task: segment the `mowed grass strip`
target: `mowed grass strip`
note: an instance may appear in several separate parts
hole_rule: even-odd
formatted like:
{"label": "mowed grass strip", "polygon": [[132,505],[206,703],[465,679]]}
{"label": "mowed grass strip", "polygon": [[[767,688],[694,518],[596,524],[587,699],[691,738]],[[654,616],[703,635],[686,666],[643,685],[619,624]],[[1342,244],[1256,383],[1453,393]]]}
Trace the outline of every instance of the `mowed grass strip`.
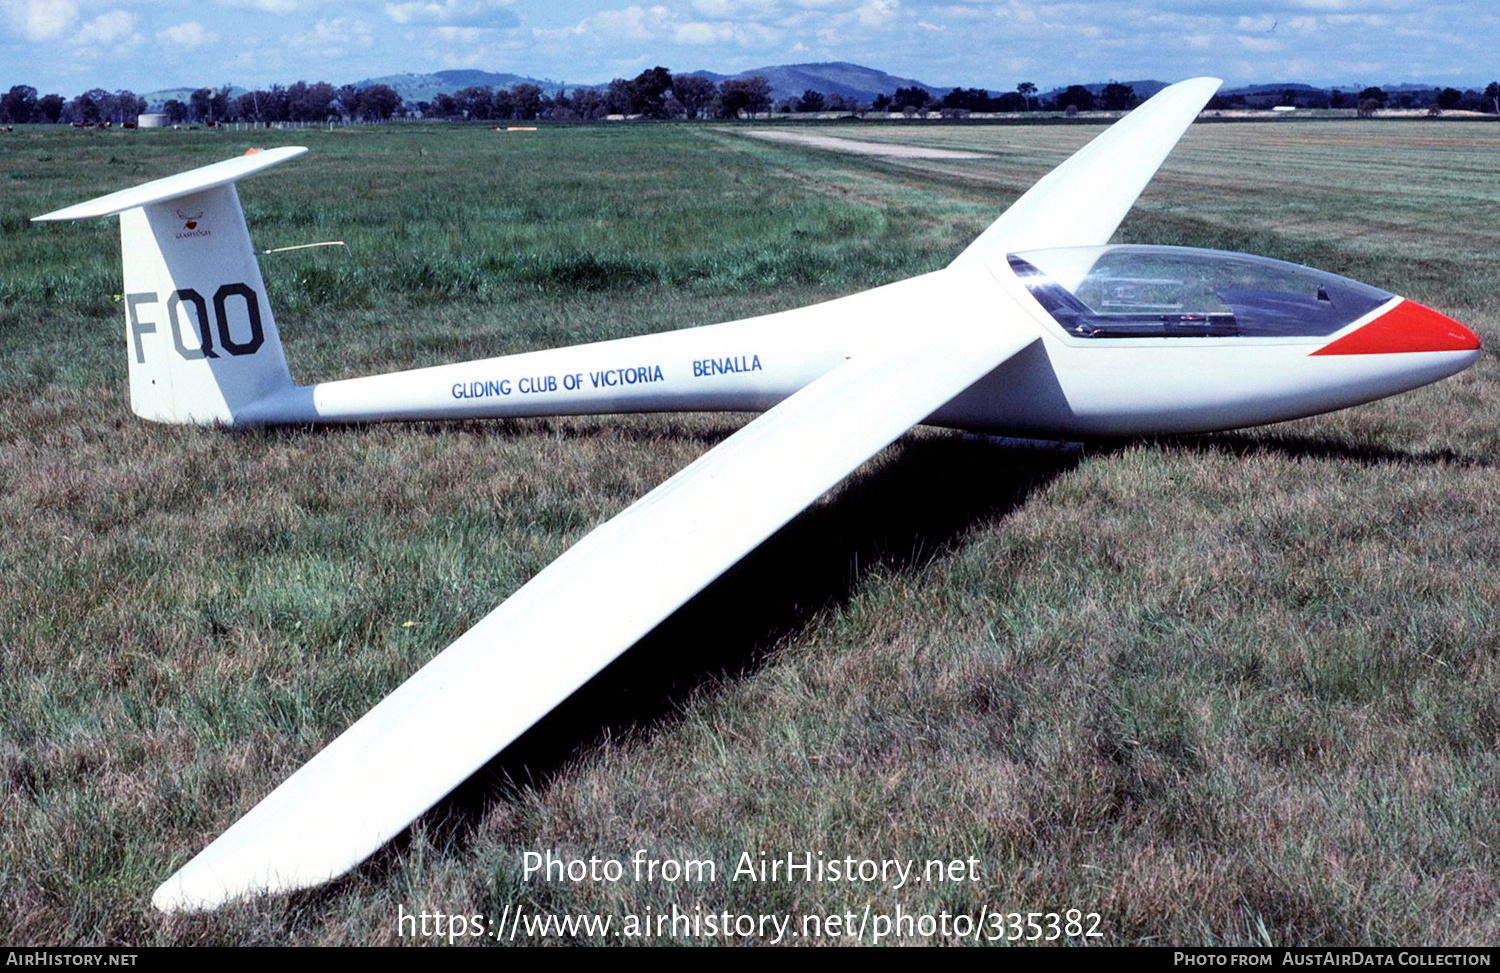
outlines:
{"label": "mowed grass strip", "polygon": [[[1342,414],[1229,435],[1096,445],[1082,455],[1004,448],[925,430],[908,436],[741,564],[400,840],[332,886],[194,917],[161,917],[148,906],[151,889],[361,713],[570,544],[739,426],[736,416],[635,417],[239,433],[147,425],[128,414],[114,223],[30,227],[30,215],[244,150],[240,135],[24,131],[0,144],[0,547],[0,768],[0,939],[76,943],[395,942],[397,909],[500,916],[507,907],[636,915],[668,909],[821,915],[847,911],[1098,911],[1105,942],[1493,942],[1497,935],[1497,631],[1500,306],[1492,272],[1498,191],[1480,163],[1500,129],[1476,124],[1207,125],[1192,131],[1119,234],[1126,240],[1248,249],[1323,266],[1420,299],[1472,325],[1488,348],[1478,368],[1440,385]],[[240,186],[257,246],[346,239],[351,246],[262,260],[295,377],[304,382],[723,320],[798,305],[944,265],[1014,195],[1098,128],[924,128],[925,143],[989,152],[994,159],[959,163],[857,158],[738,138],[730,128],[600,126],[511,133],[418,126],[267,134],[253,144],[311,144],[310,155]],[[924,885],[726,882],[743,853],[981,860],[980,881]],[[550,847],[570,856],[714,858],[722,870],[715,884],[521,882],[521,854]]]}

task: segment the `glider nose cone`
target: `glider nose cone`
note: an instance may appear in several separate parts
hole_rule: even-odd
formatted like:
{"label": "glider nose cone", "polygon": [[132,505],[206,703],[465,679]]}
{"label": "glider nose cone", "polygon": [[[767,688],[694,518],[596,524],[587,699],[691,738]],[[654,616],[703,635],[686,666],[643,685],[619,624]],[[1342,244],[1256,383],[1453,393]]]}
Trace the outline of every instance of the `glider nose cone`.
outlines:
{"label": "glider nose cone", "polygon": [[1425,352],[1473,352],[1475,358],[1481,345],[1476,335],[1460,323],[1438,312],[1410,300],[1404,300],[1372,320],[1316,351],[1314,355],[1344,355]]}

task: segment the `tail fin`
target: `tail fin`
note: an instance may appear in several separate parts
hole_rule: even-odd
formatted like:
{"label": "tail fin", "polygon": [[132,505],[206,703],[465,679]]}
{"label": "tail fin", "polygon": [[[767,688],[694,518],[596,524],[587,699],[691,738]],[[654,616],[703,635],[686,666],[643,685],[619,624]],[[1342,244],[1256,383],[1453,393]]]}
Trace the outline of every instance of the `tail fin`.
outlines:
{"label": "tail fin", "polygon": [[245,406],[292,385],[288,368],[234,184],[236,180],[305,152],[304,147],[286,147],[249,154],[151,182],[34,218],[44,222],[120,215],[127,347],[132,410],[145,419],[174,423],[232,423]]}

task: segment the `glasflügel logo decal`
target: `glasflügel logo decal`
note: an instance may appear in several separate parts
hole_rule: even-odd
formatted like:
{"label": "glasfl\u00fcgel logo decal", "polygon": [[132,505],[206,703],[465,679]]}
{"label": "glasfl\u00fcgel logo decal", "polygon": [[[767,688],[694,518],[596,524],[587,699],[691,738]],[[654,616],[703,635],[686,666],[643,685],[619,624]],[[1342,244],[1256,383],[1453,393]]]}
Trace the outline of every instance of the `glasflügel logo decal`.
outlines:
{"label": "glasfl\u00fcgel logo decal", "polygon": [[176,215],[182,222],[182,230],[176,233],[176,238],[180,239],[196,237],[205,237],[211,235],[211,231],[205,227],[200,227],[200,222],[203,215],[202,211],[190,214],[178,208]]}

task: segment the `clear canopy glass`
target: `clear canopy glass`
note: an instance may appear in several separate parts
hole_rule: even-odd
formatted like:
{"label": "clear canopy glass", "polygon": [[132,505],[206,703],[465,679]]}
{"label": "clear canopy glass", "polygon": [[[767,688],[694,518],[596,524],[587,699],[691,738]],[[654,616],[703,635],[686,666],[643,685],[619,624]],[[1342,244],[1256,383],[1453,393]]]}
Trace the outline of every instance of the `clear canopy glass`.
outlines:
{"label": "clear canopy glass", "polygon": [[1173,247],[1120,245],[1027,251],[1009,255],[1010,265],[1046,310],[1070,333],[1085,337],[1210,337],[1233,336],[1274,337],[1330,335],[1392,299],[1392,294],[1346,278],[1286,262],[1241,253]]}

